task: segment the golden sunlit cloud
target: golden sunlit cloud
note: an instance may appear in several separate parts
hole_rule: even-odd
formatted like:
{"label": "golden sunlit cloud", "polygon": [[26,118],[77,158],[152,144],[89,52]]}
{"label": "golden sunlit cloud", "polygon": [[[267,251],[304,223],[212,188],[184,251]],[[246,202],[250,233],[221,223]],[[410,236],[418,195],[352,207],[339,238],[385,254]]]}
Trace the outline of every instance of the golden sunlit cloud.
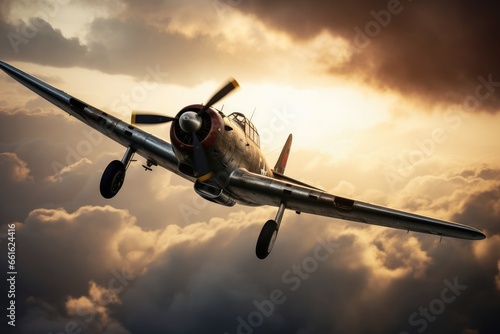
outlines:
{"label": "golden sunlit cloud", "polygon": [[10,172],[12,179],[18,182],[23,182],[28,181],[33,179],[30,174],[30,170],[27,165],[25,161],[21,160],[15,153],[9,152],[2,152],[0,155],[0,163],[5,164],[10,164]]}

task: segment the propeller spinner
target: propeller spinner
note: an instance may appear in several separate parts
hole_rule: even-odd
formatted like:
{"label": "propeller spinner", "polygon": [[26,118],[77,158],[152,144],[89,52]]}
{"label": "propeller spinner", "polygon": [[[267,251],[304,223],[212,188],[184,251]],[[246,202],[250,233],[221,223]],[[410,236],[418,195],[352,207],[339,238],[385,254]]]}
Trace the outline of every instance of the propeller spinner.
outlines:
{"label": "propeller spinner", "polygon": [[180,116],[179,121],[179,125],[183,131],[187,133],[191,133],[195,132],[199,130],[202,124],[202,120],[200,116],[195,112],[193,111],[187,111]]}

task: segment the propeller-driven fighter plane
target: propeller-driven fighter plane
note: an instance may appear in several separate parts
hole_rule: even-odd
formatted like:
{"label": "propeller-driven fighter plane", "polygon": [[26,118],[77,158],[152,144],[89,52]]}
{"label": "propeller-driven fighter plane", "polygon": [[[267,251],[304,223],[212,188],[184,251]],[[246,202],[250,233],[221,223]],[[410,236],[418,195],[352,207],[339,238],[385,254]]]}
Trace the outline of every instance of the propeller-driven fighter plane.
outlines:
{"label": "propeller-driven fighter plane", "polygon": [[[99,132],[126,147],[122,160],[113,160],[104,171],[100,184],[101,195],[109,199],[116,195],[123,185],[127,169],[135,153],[146,159],[145,169],[160,166],[194,183],[194,191],[206,200],[225,206],[232,206],[237,203],[250,206],[268,205],[278,207],[276,218],[266,221],[256,243],[256,256],[262,260],[270,254],[276,239],[285,209],[369,224],[456,238],[478,240],[486,238],[482,232],[472,227],[396,210],[334,195],[284,175],[292,140],[290,134],[274,168],[270,167],[260,149],[259,134],[251,121],[242,114],[236,112],[226,115],[212,106],[239,86],[235,80],[230,81],[203,105],[197,104],[186,106],[173,117],[144,113],[134,113],[130,124],[96,108],[0,60],[0,68],[10,76],[37,94]],[[138,128],[133,124],[157,124],[171,121],[170,143]]]}

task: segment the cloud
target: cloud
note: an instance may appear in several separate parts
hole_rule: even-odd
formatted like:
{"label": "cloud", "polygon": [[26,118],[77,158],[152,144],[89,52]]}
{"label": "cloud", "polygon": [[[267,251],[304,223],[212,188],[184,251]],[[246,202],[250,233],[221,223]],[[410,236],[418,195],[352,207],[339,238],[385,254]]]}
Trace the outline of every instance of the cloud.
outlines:
{"label": "cloud", "polygon": [[[140,271],[147,263],[146,258],[149,251],[147,247],[136,246],[133,250],[121,247],[130,239],[127,232],[129,228],[143,237],[143,244],[154,242],[154,234],[142,233],[135,225],[135,218],[130,216],[127,212],[109,207],[93,207],[87,206],[79,209],[73,213],[69,213],[62,209],[39,209],[33,210],[22,224],[18,225],[17,236],[28,243],[18,254],[20,264],[24,258],[38,264],[31,267],[22,268],[25,273],[36,279],[37,284],[32,284],[28,291],[36,292],[37,295],[46,299],[57,298],[59,289],[80,286],[76,291],[66,290],[71,294],[81,291],[81,284],[86,285],[92,278],[99,281],[109,276],[112,270],[124,270],[129,273]],[[61,249],[71,250],[70,254],[56,263],[49,261],[50,257],[57,257]],[[66,274],[61,275],[57,274],[61,266],[66,268]],[[137,253],[133,259],[128,254],[133,251]],[[49,287],[45,285],[49,282],[58,283]],[[99,254],[108,254],[107,258],[102,258]],[[145,261],[142,265],[138,260]]]}
{"label": "cloud", "polygon": [[66,37],[61,30],[53,27],[59,17],[35,12],[31,18],[15,21],[10,20],[13,2],[3,1],[4,12],[0,26],[0,34],[8,37],[0,40],[0,57],[6,60],[20,60],[59,67],[84,67],[112,74],[126,74],[142,79],[145,67],[159,68],[164,75],[160,81],[191,85],[214,78],[226,78],[228,73],[246,80],[291,80],[298,85],[322,71],[331,77],[363,82],[382,91],[390,90],[425,105],[425,109],[432,110],[443,104],[455,105],[465,111],[482,111],[497,112],[499,104],[500,71],[495,56],[495,42],[499,29],[492,3],[439,3],[422,1],[410,3],[380,1],[339,3],[326,3],[322,1],[300,2],[275,1],[271,4],[264,1],[245,1],[227,2],[220,0],[213,2],[200,2],[196,5],[164,1],[144,2],[116,1],[108,5],[92,2],[84,4],[77,2],[66,5],[97,9],[106,14],[93,18],[78,37]]}
{"label": "cloud", "polygon": [[69,38],[64,37],[61,31],[52,27],[50,23],[39,17],[33,17],[26,21],[22,21],[15,24],[10,24],[3,22],[0,25],[0,30],[3,36],[7,37],[0,40],[1,51],[0,56],[3,59],[15,59],[23,61],[32,61],[36,59],[36,63],[45,65],[65,67],[75,66],[83,64],[88,49],[76,38]]}
{"label": "cloud", "polygon": [[[89,315],[95,315],[93,308],[88,304],[89,308],[84,308],[82,304],[80,310],[87,318],[75,317],[62,314],[58,308],[42,300],[30,297],[26,301],[26,313],[23,318],[23,321],[17,323],[16,327],[19,333],[51,333],[80,332],[84,329],[86,333],[129,334],[130,332],[123,328],[121,324],[113,318],[109,318],[105,325],[101,325],[98,321],[89,322],[85,322]],[[100,312],[105,312],[101,308]]]}
{"label": "cloud", "polygon": [[[234,9],[250,14],[270,27],[284,32],[298,40],[310,39],[324,31],[348,41],[355,52],[344,64],[330,67],[330,74],[357,78],[381,90],[391,90],[418,100],[431,108],[437,103],[458,104],[474,111],[484,110],[495,112],[499,110],[500,102],[498,91],[500,79],[500,69],[496,60],[496,45],[493,41],[498,40],[499,23],[496,17],[493,2],[482,3],[443,1],[439,2],[423,1],[409,3],[396,1],[351,1],[347,3],[316,1],[272,1],[257,1],[241,1]],[[482,100],[475,99],[475,94],[481,94]],[[467,100],[470,95],[473,99]]]}
{"label": "cloud", "polygon": [[[492,267],[487,260],[479,271],[477,259],[485,259],[483,253],[494,259],[496,254],[490,247],[474,256],[470,242],[449,239],[440,244],[434,236],[413,234],[408,237],[405,232],[305,215],[286,214],[275,249],[266,261],[256,260],[253,251],[260,226],[276,212],[271,208],[254,209],[248,212],[231,210],[227,216],[210,218],[205,213],[199,216],[199,222],[182,227],[165,217],[163,227],[152,230],[141,228],[142,222],[128,211],[111,207],[83,206],[72,212],[62,209],[34,209],[25,221],[17,226],[17,238],[25,244],[19,251],[19,263],[30,263],[22,268],[18,301],[26,300],[25,312],[19,318],[26,333],[35,323],[48,331],[62,331],[68,323],[89,332],[121,333],[141,331],[146,333],[160,331],[195,333],[203,331],[235,333],[241,321],[254,323],[249,316],[260,312],[256,305],[266,305],[272,291],[279,289],[286,300],[274,306],[269,316],[263,316],[255,330],[270,332],[283,331],[332,332],[347,328],[359,331],[371,329],[392,331],[417,330],[407,321],[410,315],[440,296],[447,280],[453,282],[454,278],[467,289],[437,317],[437,322],[428,322],[429,329],[441,331],[445,325],[455,331],[463,330],[462,322],[484,331],[493,326],[492,319],[484,315],[499,305],[499,298],[491,298],[487,305],[475,297],[491,294],[498,272],[496,259]],[[391,313],[391,322],[379,321]],[[126,285],[121,284],[117,276],[121,276]]]}
{"label": "cloud", "polygon": [[[24,278],[18,278],[19,293],[16,298],[26,311],[18,315],[20,322],[31,321],[34,313],[38,314],[35,322],[41,322],[48,309],[53,309],[60,321],[44,324],[54,330],[60,330],[65,323],[72,321],[92,332],[116,327],[111,333],[123,328],[111,313],[115,313],[122,296],[135,285],[138,277],[145,274],[150,266],[158,257],[171,258],[179,251],[191,253],[190,249],[203,249],[205,244],[210,244],[204,251],[209,258],[224,251],[223,247],[236,236],[245,234],[235,233],[240,229],[247,229],[249,223],[253,226],[255,214],[246,216],[243,212],[231,215],[228,220],[214,219],[207,223],[194,224],[181,228],[176,225],[167,225],[160,230],[146,231],[136,225],[136,219],[127,212],[110,207],[95,207],[87,206],[70,213],[62,209],[39,209],[32,211],[25,221],[16,225],[16,238],[23,241],[24,246],[18,250],[17,261]],[[187,281],[192,269],[198,266],[188,266],[182,270],[175,265],[166,264],[172,270],[180,270],[175,277]],[[39,302],[29,304],[30,296],[34,297]],[[218,273],[214,272],[214,279],[218,279]],[[258,217],[262,215],[262,210],[257,212]],[[65,250],[63,256],[60,250]]]}
{"label": "cloud", "polygon": [[26,162],[20,159],[15,153],[11,152],[0,153],[0,172],[7,172],[10,176],[13,181],[20,182],[25,182],[33,179],[30,175],[30,170],[27,166]]}
{"label": "cloud", "polygon": [[[75,36],[67,37],[61,29],[54,28],[60,24],[63,8],[50,15],[39,12],[15,20],[10,16],[15,16],[18,5],[13,9],[7,8],[0,29],[0,34],[10,37],[0,41],[0,57],[6,60],[18,60],[57,67],[81,67],[98,70],[110,74],[125,74],[143,80],[145,68],[160,68],[158,76],[147,79],[184,85],[192,85],[216,78],[224,79],[231,75],[245,81],[261,82],[266,77],[273,81],[289,82],[293,79],[296,85],[304,85],[315,76],[310,73],[318,74],[328,67],[343,61],[347,55],[344,41],[322,33],[307,43],[295,44],[287,37],[267,29],[263,24],[236,10],[227,10],[222,12],[218,2],[178,3],[166,1],[142,2],[117,1],[106,5],[94,2],[76,2],[65,5],[83,10],[91,17]],[[38,49],[51,50],[52,57]],[[93,15],[96,10],[100,15]]]}
{"label": "cloud", "polygon": [[[158,65],[165,74],[160,79],[167,82],[195,83],[215,77],[227,77],[227,66],[232,67],[236,65],[236,61],[223,52],[216,49],[211,40],[205,35],[199,35],[189,39],[180,34],[160,31],[138,19],[125,21],[117,18],[111,19],[96,19],[92,22],[88,36],[90,56],[95,67],[106,73],[124,73],[140,76],[144,76],[144,69],[147,65],[155,69]],[[140,49],[142,52],[133,52]]]}
{"label": "cloud", "polygon": [[498,273],[495,277],[495,281],[497,289],[498,290],[500,291],[500,259],[498,262],[497,268],[498,266]]}
{"label": "cloud", "polygon": [[96,332],[106,332],[117,333],[119,332],[128,333],[120,323],[110,317],[109,312],[107,308],[108,304],[120,304],[121,301],[117,292],[122,290],[117,290],[111,289],[97,285],[94,281],[90,281],[88,296],[82,296],[78,298],[69,297],[65,305],[67,314],[72,317],[81,317],[84,322],[89,324],[89,330]]}
{"label": "cloud", "polygon": [[[45,322],[44,327],[59,331],[74,317],[78,324],[83,323],[95,332],[112,327],[111,333],[117,333],[121,326],[109,316],[108,306],[120,302],[119,295],[148,265],[153,258],[157,233],[144,231],[135,225],[135,218],[125,211],[109,207],[95,207],[87,206],[70,213],[62,209],[37,209],[32,211],[23,223],[16,223],[16,240],[22,240],[23,247],[17,247],[16,259],[19,272],[24,273],[17,277],[17,289],[16,298],[19,310],[18,319],[27,318],[18,321],[25,326],[31,322]],[[49,320],[60,318],[56,323]],[[87,321],[91,315],[96,318]]]}
{"label": "cloud", "polygon": [[459,219],[465,223],[484,229],[489,235],[500,235],[500,205],[499,201],[500,195],[500,185],[496,184],[497,185],[490,188],[473,194],[469,197],[461,213],[456,215],[456,219]]}
{"label": "cloud", "polygon": [[[243,228],[236,234],[222,228],[212,237],[198,243],[184,244],[172,247],[158,258],[133,289],[125,293],[119,311],[125,317],[124,326],[133,332],[140,328],[145,332],[154,332],[160,329],[168,331],[198,332],[202,328],[217,332],[235,333],[241,321],[259,324],[253,329],[267,332],[282,331],[333,332],[347,328],[361,331],[370,329],[415,330],[407,321],[411,314],[440,296],[446,280],[453,282],[456,275],[458,283],[468,287],[453,304],[446,305],[447,311],[439,315],[439,322],[427,323],[432,330],[441,330],[444,323],[460,332],[459,322],[473,323],[484,330],[493,324],[476,312],[470,312],[470,302],[480,309],[486,308],[473,301],[476,295],[490,290],[491,285],[480,287],[481,275],[466,274],[474,262],[474,257],[463,256],[471,250],[459,242],[440,248],[429,242],[421,244],[413,237],[405,240],[400,233],[397,238],[388,229],[372,228],[368,234],[364,229],[334,227],[334,222],[324,220],[320,222],[287,217],[272,255],[264,262],[256,261],[248,252],[248,236],[254,228]],[[327,260],[313,262],[315,249],[319,246],[323,255],[328,254],[320,245],[319,239],[329,240],[335,245]],[[276,289],[282,292],[286,300],[282,303],[269,306],[270,293]],[[256,305],[265,305],[271,314],[260,319],[255,315],[259,310]],[[457,260],[447,262],[446,258],[451,247]],[[379,320],[386,313],[391,314],[392,324]],[[299,228],[305,224],[309,227],[307,235]],[[132,306],[137,303],[142,305],[140,310]],[[487,322],[481,325],[477,316]],[[224,247],[219,243],[225,239]],[[159,284],[162,288],[154,289]]]}
{"label": "cloud", "polygon": [[[47,205],[51,207],[60,205],[85,194],[89,198],[95,197],[97,193],[98,182],[91,177],[93,171],[99,168],[92,162],[101,154],[109,150],[109,142],[96,146],[91,144],[92,150],[80,151],[81,143],[90,143],[82,131],[81,125],[73,121],[68,117],[52,115],[43,110],[37,114],[25,113],[21,107],[19,112],[9,113],[0,113],[0,119],[2,123],[2,130],[0,135],[1,169],[0,177],[4,190],[0,195],[2,202],[11,204],[3,206],[0,224],[4,224],[9,221],[22,221],[35,208]],[[90,182],[95,182],[94,192],[86,186]]]}
{"label": "cloud", "polygon": [[[95,17],[89,25],[84,39],[80,37],[65,37],[61,30],[54,28],[50,22],[55,17],[42,18],[34,16],[26,20],[12,22],[8,20],[9,14],[3,14],[0,24],[0,35],[8,37],[0,40],[0,59],[24,61],[57,67],[83,67],[97,70],[111,74],[125,74],[143,79],[146,68],[152,68],[156,75],[147,77],[147,81],[172,82],[191,85],[215,78],[228,78],[228,68],[232,68],[235,75],[241,72],[251,74],[252,70],[245,70],[249,67],[248,59],[238,58],[219,47],[219,41],[206,33],[198,33],[194,36],[186,36],[176,31],[159,27],[157,21],[149,19],[150,11],[144,13],[135,10],[132,3],[125,6],[114,6],[108,9],[112,14],[105,17]],[[171,16],[170,5],[158,3],[154,5],[156,16],[162,16],[163,26],[168,26],[169,17]],[[4,4],[8,13],[10,7]],[[117,12],[117,7],[123,10]],[[215,10],[211,15],[216,16]]]}

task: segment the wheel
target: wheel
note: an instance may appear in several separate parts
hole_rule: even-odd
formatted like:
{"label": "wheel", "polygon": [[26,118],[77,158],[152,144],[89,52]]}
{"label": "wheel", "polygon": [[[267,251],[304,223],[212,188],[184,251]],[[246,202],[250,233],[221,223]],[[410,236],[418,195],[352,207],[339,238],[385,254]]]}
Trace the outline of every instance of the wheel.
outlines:
{"label": "wheel", "polygon": [[109,199],[115,196],[118,192],[122,186],[125,178],[125,167],[122,162],[118,160],[113,160],[107,167],[103,173],[100,184],[100,190],[101,194],[104,198]]}
{"label": "wheel", "polygon": [[265,259],[270,253],[274,245],[278,232],[278,227],[277,223],[273,220],[268,220],[263,227],[258,238],[256,246],[256,254],[259,259]]}

